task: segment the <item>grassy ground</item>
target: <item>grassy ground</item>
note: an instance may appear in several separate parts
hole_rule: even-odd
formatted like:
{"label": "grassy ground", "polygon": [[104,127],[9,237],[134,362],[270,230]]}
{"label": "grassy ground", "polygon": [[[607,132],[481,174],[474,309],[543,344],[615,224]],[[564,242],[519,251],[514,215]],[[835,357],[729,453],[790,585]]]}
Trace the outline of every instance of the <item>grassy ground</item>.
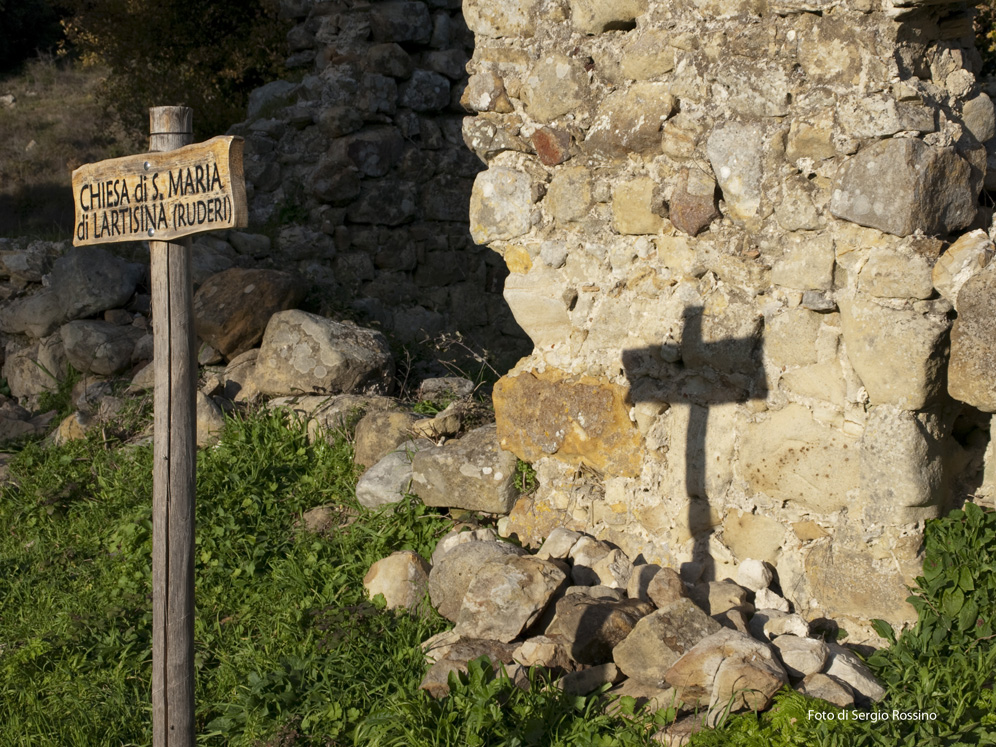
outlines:
{"label": "grassy ground", "polygon": [[34,235],[52,239],[71,238],[73,215],[73,200],[70,188],[70,174],[73,169],[85,163],[135,152],[143,146],[128,141],[120,130],[112,126],[93,96],[103,72],[56,61],[52,56],[42,56],[25,63],[19,71],[0,80],[0,95],[12,94],[15,98],[14,106],[0,106],[0,236]]}
{"label": "grassy ground", "polygon": [[[361,580],[371,563],[399,549],[413,549],[427,557],[450,521],[411,498],[392,511],[370,512],[356,504],[350,440],[341,432],[309,444],[302,424],[265,410],[229,420],[220,445],[198,453],[195,643],[198,744],[302,747],[306,745],[552,747],[627,747],[652,744],[652,734],[675,715],[642,713],[624,699],[610,716],[602,698],[566,696],[536,671],[527,693],[478,661],[441,702],[417,689],[425,669],[419,643],[450,625],[436,614],[389,613],[365,597]],[[132,400],[121,423],[59,448],[26,443],[14,456],[0,495],[0,714],[0,746],[150,745],[151,605],[151,446],[132,437],[148,427],[149,400]],[[880,632],[895,642],[869,661],[889,690],[887,698],[871,712],[841,711],[785,690],[769,713],[735,715],[718,730],[697,734],[692,745],[762,747],[780,746],[963,745],[996,744],[994,616],[996,605],[996,515],[972,506],[928,525],[925,568],[916,600],[921,622],[898,638],[882,623]],[[333,507],[334,527],[320,535],[306,533],[297,523],[303,512],[319,504]]]}

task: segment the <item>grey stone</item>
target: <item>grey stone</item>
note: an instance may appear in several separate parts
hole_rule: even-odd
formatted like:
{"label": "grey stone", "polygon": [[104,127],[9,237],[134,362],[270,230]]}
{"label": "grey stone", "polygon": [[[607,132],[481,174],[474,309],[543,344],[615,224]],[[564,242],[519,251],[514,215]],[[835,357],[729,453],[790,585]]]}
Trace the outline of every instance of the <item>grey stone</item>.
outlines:
{"label": "grey stone", "polygon": [[470,541],[458,545],[434,562],[429,579],[429,592],[432,603],[440,615],[456,623],[467,590],[477,573],[485,563],[510,555],[525,555],[526,551],[509,543],[494,541]]}
{"label": "grey stone", "polygon": [[469,529],[465,527],[458,527],[449,532],[438,541],[430,559],[432,566],[437,566],[449,551],[462,544],[479,541],[484,542],[498,542],[498,536],[492,527],[482,527],[475,529]]}
{"label": "grey stone", "polygon": [[748,221],[756,218],[760,209],[763,156],[765,141],[763,128],[756,123],[727,122],[714,130],[707,140],[706,151],[726,203],[726,213],[735,220]]}
{"label": "grey stone", "polygon": [[996,252],[996,248],[984,229],[976,229],[963,235],[951,244],[937,260],[932,269],[932,283],[937,292],[951,303],[955,310],[959,309],[958,294],[966,282],[989,264]]}
{"label": "grey stone", "polygon": [[659,608],[664,608],[687,596],[684,584],[678,572],[674,568],[663,567],[654,575],[647,588],[647,593],[651,601]]}
{"label": "grey stone", "polygon": [[401,86],[399,92],[399,104],[418,112],[433,112],[443,110],[450,102],[450,81],[446,76],[427,70],[414,70],[410,79]]}
{"label": "grey stone", "polygon": [[704,638],[720,630],[719,624],[688,599],[679,600],[640,619],[628,636],[613,649],[613,660],[626,675],[641,682],[660,686],[666,673],[677,660]]}
{"label": "grey stone", "polygon": [[609,662],[585,668],[575,672],[571,672],[565,675],[556,682],[557,686],[565,692],[574,695],[586,695],[607,685],[611,685],[621,681],[621,673],[614,663]]}
{"label": "grey stone", "polygon": [[45,337],[55,331],[66,319],[60,295],[52,290],[43,290],[41,292],[11,301],[0,311],[0,330],[14,334],[25,334],[37,338]]}
{"label": "grey stone", "polygon": [[[663,83],[640,82],[632,84],[619,91],[611,93],[599,104],[584,144],[586,150],[595,151],[608,156],[621,157],[628,153],[660,152],[661,130],[666,119],[675,112],[676,101],[669,91],[669,87]],[[699,186],[696,193],[707,192],[706,198],[711,201],[713,194],[704,186]]]}
{"label": "grey stone", "polygon": [[821,699],[840,708],[848,708],[854,705],[854,697],[852,688],[845,683],[823,673],[814,673],[806,676],[799,684],[796,689],[801,693],[809,697]]}
{"label": "grey stone", "polygon": [[661,570],[661,565],[643,563],[634,565],[626,589],[627,597],[649,602],[653,601],[649,593],[649,588],[654,578]]}
{"label": "grey stone", "polygon": [[449,442],[438,448],[418,453],[413,462],[413,489],[426,505],[499,513],[508,513],[517,497],[514,485],[516,459],[514,455],[499,448],[494,424],[475,428],[460,439]]}
{"label": "grey stone", "polygon": [[426,439],[404,441],[366,470],[357,482],[355,493],[358,502],[366,508],[374,509],[385,505],[400,502],[406,493],[411,492],[412,478],[412,460],[415,454],[422,450],[434,448],[434,444]]}
{"label": "grey stone", "polygon": [[855,653],[837,644],[831,643],[827,645],[829,650],[828,661],[824,673],[849,685],[864,702],[881,700],[885,695],[885,690],[874,676],[869,668],[860,659]]}
{"label": "grey stone", "polygon": [[377,331],[359,327],[351,322],[340,322],[297,310],[288,310],[273,315],[266,328],[256,363],[254,376],[255,384],[261,393],[276,395],[304,394],[314,392],[329,394],[352,393],[389,393],[393,386],[394,363],[386,339]]}
{"label": "grey stone", "polygon": [[534,206],[530,176],[505,167],[493,167],[479,174],[475,180],[470,205],[470,230],[475,242],[485,244],[498,240],[515,238],[527,232],[532,225]]}
{"label": "grey stone", "polygon": [[537,620],[555,593],[566,582],[566,574],[554,563],[530,556],[510,556],[482,564],[467,589],[457,619],[455,630],[461,637],[494,639],[504,642],[511,641]]}
{"label": "grey stone", "polygon": [[198,448],[202,448],[218,442],[225,424],[225,420],[222,410],[214,400],[199,390],[196,394],[196,439]]}
{"label": "grey stone", "polygon": [[570,551],[582,536],[580,532],[573,531],[563,527],[557,527],[550,532],[546,539],[537,552],[535,556],[545,559],[553,558],[560,559],[566,559],[569,555]]}
{"label": "grey stone", "polygon": [[794,679],[799,679],[821,672],[829,655],[829,649],[823,641],[791,635],[782,635],[774,639],[773,644],[789,676]]}
{"label": "grey stone", "polygon": [[532,69],[524,81],[521,96],[527,111],[532,118],[541,123],[548,123],[575,110],[583,104],[588,87],[587,77],[580,59],[569,57],[557,52],[541,59]]}
{"label": "grey stone", "polygon": [[976,214],[976,194],[973,188],[970,165],[954,149],[928,145],[920,140],[905,138],[891,138],[865,147],[842,165],[837,174],[830,204],[830,213],[839,218],[901,236],[907,236],[919,231],[933,235],[943,235],[970,225]]}
{"label": "grey stone", "polygon": [[250,94],[247,111],[247,120],[255,120],[267,113],[275,111],[291,103],[299,89],[298,85],[288,81],[279,80],[273,81],[253,90]]}
{"label": "grey stone", "polygon": [[[507,664],[506,670],[510,676],[516,676],[516,669],[512,659],[513,645],[496,641],[476,639],[461,640],[448,645],[445,655],[439,658],[429,669],[420,684],[420,689],[426,690],[431,696],[438,699],[449,694],[448,678],[451,672],[467,672],[467,663],[482,656],[488,656],[495,671],[501,663]],[[520,673],[520,678],[524,679]]]}
{"label": "grey stone", "polygon": [[742,561],[737,570],[737,583],[741,586],[755,592],[768,587],[774,579],[773,570],[769,564],[761,560],[747,558]]}
{"label": "grey stone", "polygon": [[96,320],[71,321],[60,328],[60,333],[68,361],[79,371],[93,373],[107,376],[122,372],[131,365],[136,343],[144,334],[141,330],[131,327],[121,327],[107,322]]}
{"label": "grey stone", "polygon": [[415,42],[423,44],[428,42],[432,32],[432,20],[427,6],[422,2],[399,0],[393,0],[388,2],[377,3],[371,7],[370,26],[375,42]]}

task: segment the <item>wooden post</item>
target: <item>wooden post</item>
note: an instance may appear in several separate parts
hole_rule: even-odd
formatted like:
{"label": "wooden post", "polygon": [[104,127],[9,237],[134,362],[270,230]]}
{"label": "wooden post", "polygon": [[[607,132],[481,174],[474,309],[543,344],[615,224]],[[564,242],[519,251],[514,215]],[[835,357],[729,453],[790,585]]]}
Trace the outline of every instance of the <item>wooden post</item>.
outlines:
{"label": "wooden post", "polygon": [[[190,238],[174,242],[150,241],[152,296],[151,302],[154,327],[154,416],[155,422],[153,488],[153,662],[152,691],[154,747],[194,747],[194,500],[196,477],[196,365],[192,302],[191,259]],[[150,152],[173,150],[192,143],[192,110],[184,107],[157,107],[150,110]]]}

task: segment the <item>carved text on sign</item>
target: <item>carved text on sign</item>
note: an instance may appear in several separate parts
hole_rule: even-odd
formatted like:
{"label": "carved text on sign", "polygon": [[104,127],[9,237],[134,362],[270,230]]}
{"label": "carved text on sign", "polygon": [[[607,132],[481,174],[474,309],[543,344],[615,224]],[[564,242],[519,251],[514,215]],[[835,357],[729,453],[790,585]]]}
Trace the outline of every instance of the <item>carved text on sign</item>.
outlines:
{"label": "carved text on sign", "polygon": [[231,136],[223,136],[168,152],[143,154],[84,165],[73,172],[73,186],[76,208],[74,244],[80,246],[91,244],[150,239],[165,241],[195,233],[247,226],[247,211],[242,163],[243,139]]}

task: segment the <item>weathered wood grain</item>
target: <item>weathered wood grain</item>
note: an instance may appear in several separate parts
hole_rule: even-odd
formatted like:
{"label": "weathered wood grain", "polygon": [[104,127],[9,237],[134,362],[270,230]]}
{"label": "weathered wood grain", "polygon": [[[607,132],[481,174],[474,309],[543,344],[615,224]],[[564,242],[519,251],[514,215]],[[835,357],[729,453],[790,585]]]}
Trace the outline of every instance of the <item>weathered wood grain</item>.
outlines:
{"label": "weathered wood grain", "polygon": [[[181,243],[151,241],[152,316],[154,325],[154,418],[153,519],[153,671],[152,694],[154,747],[195,747],[194,712],[194,517],[196,470],[196,368],[190,239]],[[167,151],[184,145],[192,140],[191,110],[183,107],[160,107],[150,110],[150,151]]]}

